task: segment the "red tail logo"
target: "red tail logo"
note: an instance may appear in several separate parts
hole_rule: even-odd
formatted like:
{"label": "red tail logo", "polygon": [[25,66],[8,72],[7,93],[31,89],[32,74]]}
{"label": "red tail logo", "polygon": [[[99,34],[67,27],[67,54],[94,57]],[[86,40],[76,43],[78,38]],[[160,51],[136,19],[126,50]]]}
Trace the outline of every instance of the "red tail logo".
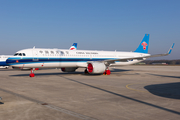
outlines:
{"label": "red tail logo", "polygon": [[76,48],[70,48],[70,50],[74,50]]}
{"label": "red tail logo", "polygon": [[144,50],[146,50],[146,46],[149,45],[145,42],[144,42],[140,45],[142,45]]}

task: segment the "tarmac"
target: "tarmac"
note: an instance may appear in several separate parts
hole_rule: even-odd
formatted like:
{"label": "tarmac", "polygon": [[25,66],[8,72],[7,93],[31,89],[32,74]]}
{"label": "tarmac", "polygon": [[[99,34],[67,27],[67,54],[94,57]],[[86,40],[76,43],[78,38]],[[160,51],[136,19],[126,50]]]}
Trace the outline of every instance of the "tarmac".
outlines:
{"label": "tarmac", "polygon": [[2,98],[0,101],[0,120],[161,120],[159,119],[168,120],[175,120],[180,119],[180,66],[172,66],[164,65],[160,66],[136,65],[127,66],[111,68],[111,75],[87,75],[83,73],[84,69],[80,68],[74,73],[65,73],[58,69],[47,69],[35,71],[35,78],[29,78],[30,71],[26,70],[0,69],[0,97]]}

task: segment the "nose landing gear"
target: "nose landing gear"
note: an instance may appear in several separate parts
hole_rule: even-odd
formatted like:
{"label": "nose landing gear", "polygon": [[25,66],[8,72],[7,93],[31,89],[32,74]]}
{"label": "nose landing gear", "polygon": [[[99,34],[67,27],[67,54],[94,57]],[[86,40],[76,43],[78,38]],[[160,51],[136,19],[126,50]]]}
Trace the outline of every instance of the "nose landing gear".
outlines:
{"label": "nose landing gear", "polygon": [[31,72],[29,75],[31,77],[35,77],[34,71],[34,67],[33,69],[32,67]]}

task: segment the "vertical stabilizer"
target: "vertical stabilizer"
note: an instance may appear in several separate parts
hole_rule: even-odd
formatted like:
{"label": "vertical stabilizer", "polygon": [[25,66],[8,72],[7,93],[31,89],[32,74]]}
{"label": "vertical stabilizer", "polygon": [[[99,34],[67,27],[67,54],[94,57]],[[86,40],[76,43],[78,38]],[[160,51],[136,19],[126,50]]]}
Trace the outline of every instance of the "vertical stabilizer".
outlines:
{"label": "vertical stabilizer", "polygon": [[145,35],[139,46],[134,52],[144,53],[148,53],[149,41],[149,34],[145,34]]}
{"label": "vertical stabilizer", "polygon": [[73,43],[73,45],[68,49],[71,50],[77,50],[77,43]]}

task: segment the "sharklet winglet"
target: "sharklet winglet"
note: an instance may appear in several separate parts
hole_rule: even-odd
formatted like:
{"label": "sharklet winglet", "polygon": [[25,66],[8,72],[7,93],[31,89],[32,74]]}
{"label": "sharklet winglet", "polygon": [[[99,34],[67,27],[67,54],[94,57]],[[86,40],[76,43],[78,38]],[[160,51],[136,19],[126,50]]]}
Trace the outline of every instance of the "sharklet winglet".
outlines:
{"label": "sharklet winglet", "polygon": [[168,52],[168,54],[171,54],[173,48],[175,44],[176,43],[173,43]]}

